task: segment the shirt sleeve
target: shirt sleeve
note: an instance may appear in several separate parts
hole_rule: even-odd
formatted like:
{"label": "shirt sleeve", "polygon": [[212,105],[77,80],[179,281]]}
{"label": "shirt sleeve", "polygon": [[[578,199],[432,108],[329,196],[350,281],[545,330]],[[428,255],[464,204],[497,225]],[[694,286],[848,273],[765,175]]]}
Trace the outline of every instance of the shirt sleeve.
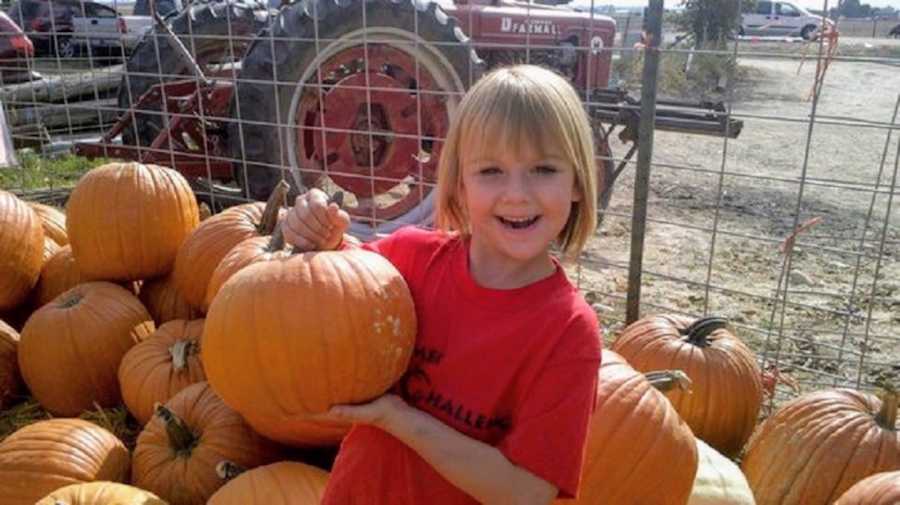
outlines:
{"label": "shirt sleeve", "polygon": [[559,490],[559,498],[574,498],[579,487],[590,418],[595,407],[600,360],[600,340],[597,326],[587,327],[594,318],[588,319],[567,332],[588,332],[581,335],[565,335],[564,338],[574,337],[587,344],[551,357],[547,364],[524,395],[525,400],[514,415],[512,431],[502,440],[498,447],[512,463],[555,485]]}

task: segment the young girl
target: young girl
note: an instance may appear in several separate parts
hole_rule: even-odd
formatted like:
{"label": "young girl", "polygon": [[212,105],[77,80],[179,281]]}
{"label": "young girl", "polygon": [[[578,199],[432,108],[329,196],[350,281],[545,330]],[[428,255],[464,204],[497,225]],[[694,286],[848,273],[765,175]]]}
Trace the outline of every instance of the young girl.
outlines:
{"label": "young girl", "polygon": [[[566,257],[576,257],[596,227],[596,200],[592,132],[578,96],[566,80],[541,67],[522,65],[492,71],[473,86],[459,105],[441,154],[437,187],[436,232],[408,227],[364,247],[388,258],[406,279],[416,305],[419,332],[409,370],[390,393],[366,405],[332,407],[326,417],[355,423],[336,458],[323,504],[547,504],[557,497],[572,497],[577,492],[589,417],[593,407],[602,348],[596,316],[570,282],[550,250],[554,242]],[[319,190],[299,196],[283,227],[286,240],[300,250],[329,250],[342,247],[350,217]]]}

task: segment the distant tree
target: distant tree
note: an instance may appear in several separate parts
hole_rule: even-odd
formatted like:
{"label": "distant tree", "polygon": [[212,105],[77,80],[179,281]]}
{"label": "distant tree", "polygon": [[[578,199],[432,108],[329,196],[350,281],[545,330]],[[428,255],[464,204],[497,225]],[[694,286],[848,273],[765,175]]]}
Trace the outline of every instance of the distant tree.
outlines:
{"label": "distant tree", "polygon": [[710,45],[723,46],[728,38],[734,35],[739,27],[741,10],[750,10],[755,6],[756,0],[682,0],[681,4],[684,8],[675,21],[681,30],[692,32],[697,46],[705,47]]}

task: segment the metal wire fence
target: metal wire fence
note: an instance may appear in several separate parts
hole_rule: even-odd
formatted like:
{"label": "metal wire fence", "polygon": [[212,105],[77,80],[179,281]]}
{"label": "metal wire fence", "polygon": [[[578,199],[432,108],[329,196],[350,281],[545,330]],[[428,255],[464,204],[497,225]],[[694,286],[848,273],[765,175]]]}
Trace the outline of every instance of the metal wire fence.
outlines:
{"label": "metal wire fence", "polygon": [[310,187],[343,192],[354,219],[353,233],[366,239],[407,224],[430,225],[437,160],[447,125],[460,98],[484,70],[517,61],[547,65],[573,81],[595,123],[599,173],[611,190],[602,197],[603,225],[569,273],[600,313],[609,340],[633,315],[657,312],[724,315],[758,354],[763,368],[797,381],[778,385],[776,401],[808,388],[839,385],[865,389],[900,374],[900,233],[897,226],[898,124],[900,47],[888,39],[867,39],[859,45],[822,36],[813,41],[736,38],[715,46],[693,47],[666,30],[650,50],[640,45],[642,31],[654,28],[639,15],[611,20],[589,4],[552,6],[506,1],[432,4],[410,0],[325,0],[269,5],[242,0],[198,0],[159,17],[131,13],[135,6],[113,2],[104,10],[87,1],[16,0],[6,11],[31,42],[12,24],[1,27],[11,51],[2,54],[0,97],[16,160],[0,172],[3,188],[33,199],[64,201],[66,191],[94,157],[135,159],[176,168],[193,182],[197,195],[214,210],[265,196],[279,179],[290,181],[296,193]]}

